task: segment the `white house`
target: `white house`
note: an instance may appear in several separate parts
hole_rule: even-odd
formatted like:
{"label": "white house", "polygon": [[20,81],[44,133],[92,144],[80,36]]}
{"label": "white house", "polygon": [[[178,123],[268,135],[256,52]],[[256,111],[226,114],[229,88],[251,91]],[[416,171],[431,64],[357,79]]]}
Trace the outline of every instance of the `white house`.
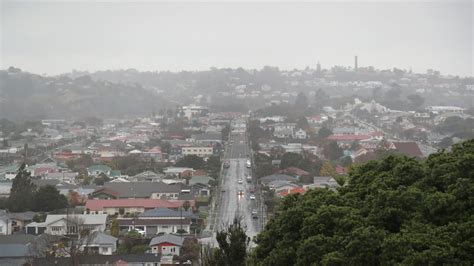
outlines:
{"label": "white house", "polygon": [[12,230],[11,226],[11,222],[7,213],[5,210],[0,210],[0,235],[7,235],[11,234]]}
{"label": "white house", "polygon": [[80,230],[85,229],[89,229],[93,232],[98,231],[103,232],[106,227],[106,222],[107,214],[70,214],[72,215],[58,214],[59,215],[48,214],[44,223],[37,223],[35,222],[31,223],[26,226],[26,232],[30,234],[38,234],[45,233],[55,235],[77,234]]}
{"label": "white house", "polygon": [[154,237],[151,241],[149,245],[151,247],[151,251],[153,254],[170,255],[180,255],[180,248],[183,246],[184,238],[182,237],[170,234],[165,234],[160,236]]}
{"label": "white house", "polygon": [[109,235],[102,232],[95,232],[90,235],[79,240],[80,241],[80,245],[79,249],[82,251],[87,250],[89,254],[112,255],[117,249],[117,244],[118,238]]}
{"label": "white house", "polygon": [[297,139],[305,139],[307,138],[307,134],[306,131],[300,128],[301,129],[296,130],[294,133],[294,138]]}
{"label": "white house", "polygon": [[209,157],[213,155],[213,147],[201,146],[192,146],[190,147],[182,147],[182,152],[183,156],[192,155],[194,155],[205,158]]}

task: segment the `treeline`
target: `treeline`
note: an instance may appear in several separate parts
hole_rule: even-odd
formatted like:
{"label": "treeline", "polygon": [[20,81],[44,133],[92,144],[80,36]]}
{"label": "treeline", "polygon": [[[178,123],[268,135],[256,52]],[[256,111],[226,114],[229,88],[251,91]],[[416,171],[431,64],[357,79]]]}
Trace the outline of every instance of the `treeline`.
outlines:
{"label": "treeline", "polygon": [[451,151],[439,151],[423,161],[401,156],[390,156],[384,159],[353,167],[348,177],[349,183],[337,191],[322,189],[311,190],[303,195],[290,195],[283,199],[274,216],[267,224],[264,230],[256,239],[258,245],[251,256],[251,261],[258,265],[441,265],[471,265],[474,261],[474,160],[474,139],[454,146]]}

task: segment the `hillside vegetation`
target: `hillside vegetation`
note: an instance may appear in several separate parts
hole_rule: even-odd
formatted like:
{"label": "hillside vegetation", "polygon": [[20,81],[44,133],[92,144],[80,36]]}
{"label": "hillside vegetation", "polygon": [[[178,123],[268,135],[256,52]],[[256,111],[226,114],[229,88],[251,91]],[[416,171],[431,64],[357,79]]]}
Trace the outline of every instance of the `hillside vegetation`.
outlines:
{"label": "hillside vegetation", "polygon": [[170,105],[165,101],[154,92],[144,89],[141,85],[114,83],[103,81],[94,81],[88,76],[83,76],[73,79],[65,76],[57,77],[43,77],[11,68],[6,71],[0,71],[0,118],[5,118],[13,120],[32,120],[48,118],[73,118],[93,116],[106,117],[116,117],[149,114]]}

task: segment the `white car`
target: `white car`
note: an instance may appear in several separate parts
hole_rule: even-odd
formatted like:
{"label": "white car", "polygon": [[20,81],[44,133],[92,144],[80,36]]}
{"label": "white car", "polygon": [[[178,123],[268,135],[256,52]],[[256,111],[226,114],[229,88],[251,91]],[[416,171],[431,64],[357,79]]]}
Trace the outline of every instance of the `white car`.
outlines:
{"label": "white car", "polygon": [[146,235],[146,231],[138,228],[134,228],[130,230],[129,231],[129,232],[133,231],[137,231],[140,235],[144,236]]}
{"label": "white car", "polygon": [[242,184],[244,182],[242,181],[244,180],[240,179],[238,181],[239,184]]}
{"label": "white car", "polygon": [[251,194],[250,196],[250,200],[255,200],[256,199],[255,195]]}

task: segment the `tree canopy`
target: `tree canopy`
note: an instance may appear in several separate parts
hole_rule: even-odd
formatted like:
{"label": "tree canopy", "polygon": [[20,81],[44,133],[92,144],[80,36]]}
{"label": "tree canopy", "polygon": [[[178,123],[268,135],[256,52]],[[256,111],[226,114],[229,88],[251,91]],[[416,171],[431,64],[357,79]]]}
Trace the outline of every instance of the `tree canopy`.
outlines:
{"label": "tree canopy", "polygon": [[411,265],[471,264],[474,260],[474,212],[474,140],[452,146],[452,151],[443,151],[430,155],[428,159],[422,161],[402,156],[392,155],[384,159],[353,167],[348,178],[348,184],[337,191],[325,189],[313,189],[302,195],[289,195],[283,199],[274,217],[270,219],[265,228],[258,236],[256,241],[258,245],[253,254],[254,261],[259,265],[392,265],[396,264]]}
{"label": "tree canopy", "polygon": [[9,211],[14,212],[19,212],[32,210],[33,206],[33,196],[36,190],[36,186],[32,183],[31,178],[30,172],[26,171],[26,165],[24,162],[20,167],[17,174],[13,180],[12,186],[7,204]]}
{"label": "tree canopy", "polygon": [[66,197],[59,192],[54,186],[50,185],[45,185],[47,186],[40,187],[34,196],[34,211],[42,211],[47,212],[65,208],[69,205]]}
{"label": "tree canopy", "polygon": [[176,166],[179,167],[187,167],[195,169],[204,169],[205,167],[205,161],[200,157],[196,155],[186,155],[176,163]]}

